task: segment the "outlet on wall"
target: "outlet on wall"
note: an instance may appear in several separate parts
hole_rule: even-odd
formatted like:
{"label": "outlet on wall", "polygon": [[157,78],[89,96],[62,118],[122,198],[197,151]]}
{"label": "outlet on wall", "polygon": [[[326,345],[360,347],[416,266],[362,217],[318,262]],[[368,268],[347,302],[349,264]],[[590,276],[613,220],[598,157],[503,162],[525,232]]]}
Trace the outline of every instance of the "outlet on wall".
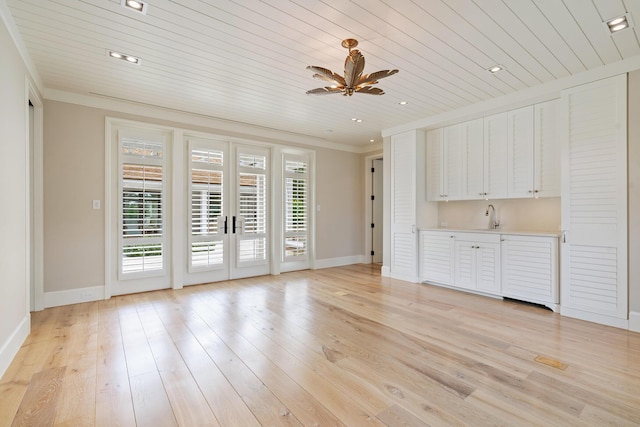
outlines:
{"label": "outlet on wall", "polygon": [[93,294],[92,292],[84,291],[82,293],[81,291],[80,298],[83,300],[88,300],[93,299]]}

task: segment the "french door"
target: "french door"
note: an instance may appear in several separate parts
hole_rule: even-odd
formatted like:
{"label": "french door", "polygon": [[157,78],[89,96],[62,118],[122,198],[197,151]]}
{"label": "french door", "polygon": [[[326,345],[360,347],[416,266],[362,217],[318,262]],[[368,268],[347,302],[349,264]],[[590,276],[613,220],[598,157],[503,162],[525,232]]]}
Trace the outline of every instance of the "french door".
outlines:
{"label": "french door", "polygon": [[268,274],[270,270],[269,250],[270,244],[269,215],[270,153],[268,149],[197,138],[187,138],[188,178],[189,191],[187,255],[188,271],[184,278],[184,284],[191,284]]}

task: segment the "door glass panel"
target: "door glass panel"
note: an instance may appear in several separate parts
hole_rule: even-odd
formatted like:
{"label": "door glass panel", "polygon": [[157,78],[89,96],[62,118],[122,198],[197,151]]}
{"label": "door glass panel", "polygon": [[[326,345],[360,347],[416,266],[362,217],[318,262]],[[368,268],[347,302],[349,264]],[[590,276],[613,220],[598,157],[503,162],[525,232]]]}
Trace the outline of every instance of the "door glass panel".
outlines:
{"label": "door glass panel", "polygon": [[238,158],[238,215],[239,219],[238,230],[238,264],[250,262],[264,262],[267,258],[267,173],[267,157],[262,155],[239,153]]}
{"label": "door glass panel", "polygon": [[200,270],[221,267],[224,263],[224,218],[223,214],[224,204],[223,188],[224,182],[224,152],[218,149],[195,147],[190,147],[190,184],[191,194],[190,227],[190,265]]}

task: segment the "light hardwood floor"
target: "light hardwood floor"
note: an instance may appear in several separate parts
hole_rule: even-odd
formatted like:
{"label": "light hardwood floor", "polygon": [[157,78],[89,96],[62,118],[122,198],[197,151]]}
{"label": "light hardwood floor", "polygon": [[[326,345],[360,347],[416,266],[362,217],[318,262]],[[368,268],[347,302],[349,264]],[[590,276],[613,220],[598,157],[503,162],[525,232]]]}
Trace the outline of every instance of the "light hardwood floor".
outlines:
{"label": "light hardwood floor", "polygon": [[347,267],[291,273],[119,297],[108,300],[49,309],[32,314],[32,332],[0,382],[0,425],[129,426],[359,426],[492,425],[595,426],[640,424],[640,334],[562,317],[540,307],[477,296],[427,285],[413,284],[380,277],[377,266],[357,265]]}

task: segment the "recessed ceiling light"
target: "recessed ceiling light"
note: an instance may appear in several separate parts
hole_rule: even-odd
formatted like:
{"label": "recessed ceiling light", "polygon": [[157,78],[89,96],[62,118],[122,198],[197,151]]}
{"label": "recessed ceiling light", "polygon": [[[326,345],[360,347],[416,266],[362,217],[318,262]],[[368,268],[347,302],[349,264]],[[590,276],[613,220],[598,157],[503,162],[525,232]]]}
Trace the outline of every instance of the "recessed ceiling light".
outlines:
{"label": "recessed ceiling light", "polygon": [[141,59],[137,57],[131,55],[125,54],[119,52],[108,50],[107,52],[108,56],[118,59],[124,60],[124,61],[135,64],[139,64],[141,61]]}
{"label": "recessed ceiling light", "polygon": [[126,8],[145,14],[147,13],[148,3],[142,1],[136,0],[121,0],[121,5]]}
{"label": "recessed ceiling light", "polygon": [[406,105],[409,103],[406,101],[401,101],[397,104],[402,105]]}
{"label": "recessed ceiling light", "polygon": [[605,27],[609,33],[614,33],[631,27],[632,25],[631,18],[629,14],[625,14],[625,15],[614,18],[604,22]]}
{"label": "recessed ceiling light", "polygon": [[494,74],[505,69],[506,68],[502,65],[498,65],[500,64],[496,65],[495,65],[489,68],[488,71]]}
{"label": "recessed ceiling light", "polygon": [[370,139],[371,144],[372,143],[376,141],[374,139]]}

